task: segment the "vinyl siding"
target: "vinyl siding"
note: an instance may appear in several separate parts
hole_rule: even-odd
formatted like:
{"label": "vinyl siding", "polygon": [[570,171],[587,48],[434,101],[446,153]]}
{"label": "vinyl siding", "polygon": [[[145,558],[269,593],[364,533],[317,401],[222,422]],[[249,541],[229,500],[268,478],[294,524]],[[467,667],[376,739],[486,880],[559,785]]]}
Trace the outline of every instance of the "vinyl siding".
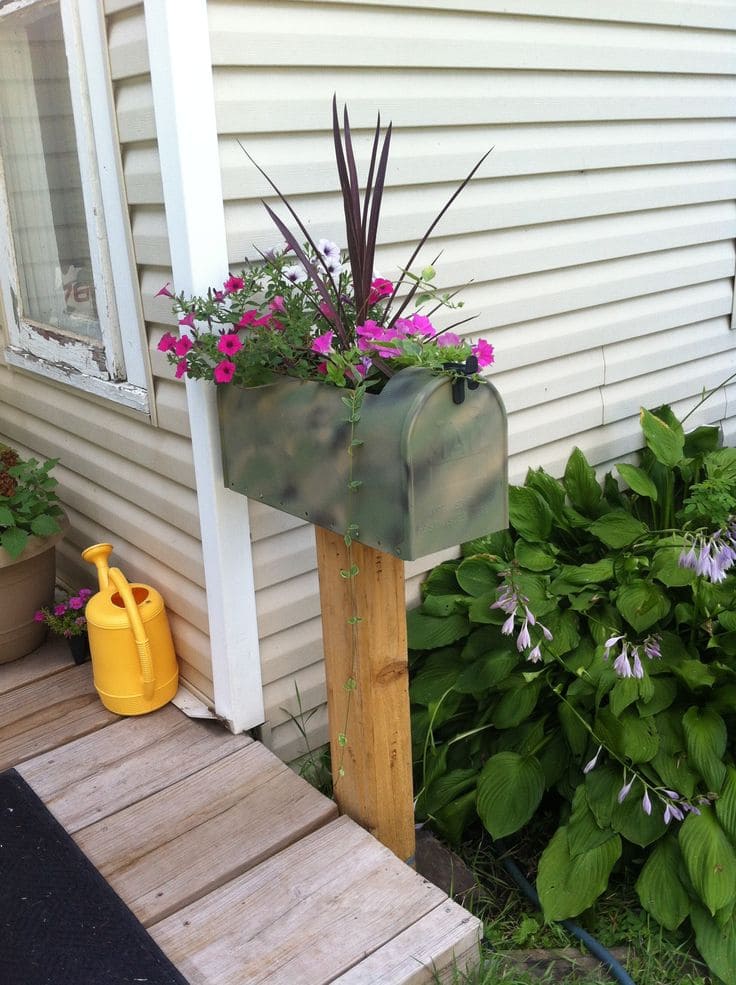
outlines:
{"label": "vinyl siding", "polygon": [[[24,453],[61,458],[56,471],[60,493],[71,522],[71,530],[57,549],[59,577],[73,586],[93,585],[93,570],[79,558],[83,547],[105,540],[114,544],[113,559],[131,580],[147,582],[160,589],[166,601],[183,679],[208,701],[212,694],[207,611],[196,494],[184,390],[172,382],[167,366],[153,353],[157,427],[141,416],[121,410],[114,403],[86,397],[83,393],[11,369],[3,363],[0,347],[0,438],[16,445]],[[142,3],[106,2],[110,53],[126,186],[136,187],[130,164],[145,150],[153,155],[153,186],[158,192],[148,197],[143,224],[136,197],[129,193],[130,215],[140,283],[151,350],[163,330],[157,321],[168,316],[168,304],[153,296],[166,278],[166,228],[157,162]],[[159,251],[153,255],[140,228],[157,228]],[[157,266],[148,266],[152,256]]]}
{"label": "vinyl siding", "polygon": [[[558,474],[575,443],[601,467],[631,457],[640,443],[638,408],[666,401],[685,414],[703,390],[725,379],[733,362],[732,310],[736,221],[736,8],[721,3],[560,0],[404,0],[235,2],[210,0],[209,8],[229,252],[233,266],[278,240],[259,200],[273,196],[237,145],[239,139],[280,186],[316,235],[343,240],[342,220],[331,147],[329,105],[333,92],[349,104],[356,140],[365,150],[377,110],[395,126],[377,265],[388,276],[401,264],[457,183],[490,144],[494,153],[439,226],[426,259],[442,250],[438,281],[451,288],[473,280],[463,294],[468,312],[479,316],[468,328],[491,339],[498,353],[492,376],[508,407],[511,480],[521,481],[527,468],[541,465]],[[296,713],[295,683],[307,714],[313,744],[326,736],[317,582],[311,529],[264,506],[251,505],[265,696],[273,746],[287,759],[301,750],[289,712]],[[141,204],[140,230],[152,255],[161,249],[151,148],[142,144],[131,166],[131,185]],[[710,400],[691,420],[720,422],[727,437],[736,437],[736,386]],[[407,597],[414,601],[428,560],[407,565]]]}

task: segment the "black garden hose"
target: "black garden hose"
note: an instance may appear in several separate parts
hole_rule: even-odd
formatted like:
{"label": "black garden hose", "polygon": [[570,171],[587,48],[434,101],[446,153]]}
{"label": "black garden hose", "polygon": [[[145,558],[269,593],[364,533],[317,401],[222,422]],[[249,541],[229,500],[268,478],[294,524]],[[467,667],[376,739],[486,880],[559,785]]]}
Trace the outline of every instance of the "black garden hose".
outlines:
{"label": "black garden hose", "polygon": [[[625,969],[599,941],[581,927],[569,919],[558,921],[574,936],[583,943],[588,950],[604,965],[619,985],[636,985]],[[535,889],[529,882],[515,863],[505,856],[505,849],[501,841],[496,840],[494,844],[504,854],[497,857],[500,862],[519,888],[536,907],[541,910],[539,898]]]}

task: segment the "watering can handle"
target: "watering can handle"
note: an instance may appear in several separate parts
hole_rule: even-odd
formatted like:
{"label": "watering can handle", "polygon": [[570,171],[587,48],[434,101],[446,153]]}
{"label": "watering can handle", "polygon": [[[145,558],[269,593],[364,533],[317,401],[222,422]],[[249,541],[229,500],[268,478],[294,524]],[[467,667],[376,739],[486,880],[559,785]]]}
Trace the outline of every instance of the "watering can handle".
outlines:
{"label": "watering can handle", "polygon": [[142,620],[130,585],[120,569],[114,567],[109,569],[109,578],[121,597],[125,607],[133,632],[141,668],[144,698],[149,701],[153,698],[155,683],[150,643],[146,635]]}

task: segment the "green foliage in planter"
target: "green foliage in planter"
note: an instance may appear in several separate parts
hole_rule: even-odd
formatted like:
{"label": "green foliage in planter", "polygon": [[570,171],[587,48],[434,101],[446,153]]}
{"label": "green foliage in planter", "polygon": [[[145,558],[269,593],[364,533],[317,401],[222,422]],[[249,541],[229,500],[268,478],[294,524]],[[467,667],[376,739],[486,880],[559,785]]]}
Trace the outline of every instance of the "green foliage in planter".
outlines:
{"label": "green foliage in planter", "polygon": [[14,449],[0,443],[0,546],[13,558],[18,558],[25,548],[31,536],[47,537],[59,533],[60,527],[57,519],[62,513],[55,490],[58,481],[49,474],[58,461],[53,459],[40,464],[36,459],[22,460]]}
{"label": "green foliage in planter", "polygon": [[536,883],[547,920],[573,917],[592,905],[605,890],[614,867],[630,872],[643,908],[670,931],[690,918],[702,956],[727,985],[736,985],[736,766],[732,736],[736,718],[736,578],[728,571],[736,560],[736,449],[718,447],[718,429],[702,427],[687,435],[668,407],[640,414],[645,446],[638,466],[622,463],[600,483],[580,450],[573,450],[561,482],[539,470],[529,472],[523,486],[509,489],[511,528],[465,545],[462,559],[441,564],[425,580],[422,606],[408,615],[412,676],[411,691],[418,820],[429,820],[448,838],[455,841],[478,818],[495,839],[522,829],[541,807],[558,811],[559,825],[541,856]]}

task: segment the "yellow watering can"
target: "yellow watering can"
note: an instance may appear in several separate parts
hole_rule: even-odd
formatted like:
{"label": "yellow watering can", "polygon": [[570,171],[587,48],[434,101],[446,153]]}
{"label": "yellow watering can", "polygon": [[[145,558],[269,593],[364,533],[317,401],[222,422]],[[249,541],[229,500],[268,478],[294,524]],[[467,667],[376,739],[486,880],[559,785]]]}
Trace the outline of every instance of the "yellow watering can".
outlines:
{"label": "yellow watering can", "polygon": [[155,710],[171,700],[178,688],[178,668],[162,596],[149,585],[129,583],[119,568],[108,567],[108,559],[113,549],[111,544],[96,544],[82,551],[82,558],[97,567],[100,591],[88,600],[85,612],[87,623],[95,687],[104,706],[115,713],[123,715],[137,715]]}

